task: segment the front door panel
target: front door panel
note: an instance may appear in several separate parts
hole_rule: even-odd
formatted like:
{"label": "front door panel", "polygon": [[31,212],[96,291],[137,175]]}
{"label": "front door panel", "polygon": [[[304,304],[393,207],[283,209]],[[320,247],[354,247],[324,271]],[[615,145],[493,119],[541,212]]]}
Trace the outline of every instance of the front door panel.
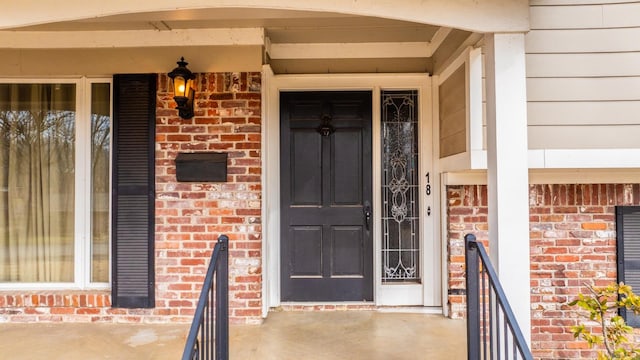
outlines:
{"label": "front door panel", "polygon": [[281,92],[281,212],[282,218],[281,261],[282,301],[373,301],[373,277],[371,192],[371,92]]}

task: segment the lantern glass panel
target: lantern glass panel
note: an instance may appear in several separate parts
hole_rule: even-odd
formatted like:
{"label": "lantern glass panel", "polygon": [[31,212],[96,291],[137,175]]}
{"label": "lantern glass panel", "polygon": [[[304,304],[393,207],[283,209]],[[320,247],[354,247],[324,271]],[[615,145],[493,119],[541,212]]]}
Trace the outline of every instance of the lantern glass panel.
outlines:
{"label": "lantern glass panel", "polygon": [[186,97],[187,87],[187,85],[184,78],[180,76],[176,76],[173,80],[174,90],[174,96],[185,97]]}
{"label": "lantern glass panel", "polygon": [[184,92],[184,96],[188,98],[191,98],[191,93],[194,92],[195,88],[195,83],[194,79],[190,79],[186,81],[185,91]]}

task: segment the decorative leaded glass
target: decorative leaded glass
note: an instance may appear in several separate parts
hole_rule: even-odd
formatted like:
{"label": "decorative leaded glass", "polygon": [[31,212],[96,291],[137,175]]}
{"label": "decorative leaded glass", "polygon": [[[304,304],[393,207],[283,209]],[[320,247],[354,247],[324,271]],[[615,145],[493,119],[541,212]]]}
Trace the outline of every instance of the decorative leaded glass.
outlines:
{"label": "decorative leaded glass", "polygon": [[418,95],[416,90],[402,91],[381,91],[382,150],[382,229],[383,238],[382,249],[382,282],[416,282],[420,280],[419,257],[419,211],[418,156]]}

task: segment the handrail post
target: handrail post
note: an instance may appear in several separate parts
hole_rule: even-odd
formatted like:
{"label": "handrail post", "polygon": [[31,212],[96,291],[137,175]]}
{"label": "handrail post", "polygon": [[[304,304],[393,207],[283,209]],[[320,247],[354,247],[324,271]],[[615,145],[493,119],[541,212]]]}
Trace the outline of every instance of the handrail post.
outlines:
{"label": "handrail post", "polygon": [[229,315],[228,308],[228,260],[229,256],[228,245],[229,238],[225,235],[221,235],[218,240],[221,246],[220,253],[217,265],[216,278],[216,317],[215,326],[216,360],[229,360],[229,334],[228,319]]}
{"label": "handrail post", "polygon": [[477,330],[480,329],[480,310],[479,287],[479,262],[478,249],[475,235],[468,233],[465,237],[465,263],[467,275],[466,278],[467,308],[467,346],[468,360],[480,360],[480,332]]}

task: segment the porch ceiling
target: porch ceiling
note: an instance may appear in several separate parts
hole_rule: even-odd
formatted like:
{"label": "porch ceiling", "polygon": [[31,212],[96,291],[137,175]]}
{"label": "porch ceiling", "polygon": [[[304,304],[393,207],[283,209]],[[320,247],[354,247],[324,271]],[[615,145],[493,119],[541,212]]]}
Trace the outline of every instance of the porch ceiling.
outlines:
{"label": "porch ceiling", "polygon": [[[216,9],[182,10],[125,14],[79,20],[52,23],[23,27],[15,30],[50,31],[85,31],[108,30],[163,30],[186,29],[219,28],[230,28],[234,27],[245,28],[263,27],[279,34],[284,30],[288,30],[294,33],[303,29],[314,29],[325,30],[335,28],[339,30],[350,29],[360,29],[358,41],[363,41],[367,38],[375,37],[375,34],[366,35],[365,31],[382,28],[391,28],[414,41],[428,41],[437,30],[438,26],[424,25],[390,19],[323,12],[266,9],[230,8],[216,8]],[[335,32],[319,31],[315,36],[320,42],[332,42],[335,37]]]}
{"label": "porch ceiling", "polygon": [[[434,72],[461,48],[476,43],[480,36],[471,32],[432,25],[374,17],[324,12],[267,9],[227,8],[180,10],[126,14],[36,25],[12,29],[10,38],[0,41],[0,49],[60,50],[65,49],[97,49],[217,46],[216,58],[228,57],[224,51],[232,45],[247,46],[264,45],[263,58],[254,61],[270,64],[276,73],[303,73]],[[219,71],[231,71],[235,60],[230,59],[228,64],[223,64]],[[193,65],[202,64],[208,60],[193,58]],[[254,31],[252,36],[246,36],[246,30]],[[144,31],[144,37],[138,31]]]}

